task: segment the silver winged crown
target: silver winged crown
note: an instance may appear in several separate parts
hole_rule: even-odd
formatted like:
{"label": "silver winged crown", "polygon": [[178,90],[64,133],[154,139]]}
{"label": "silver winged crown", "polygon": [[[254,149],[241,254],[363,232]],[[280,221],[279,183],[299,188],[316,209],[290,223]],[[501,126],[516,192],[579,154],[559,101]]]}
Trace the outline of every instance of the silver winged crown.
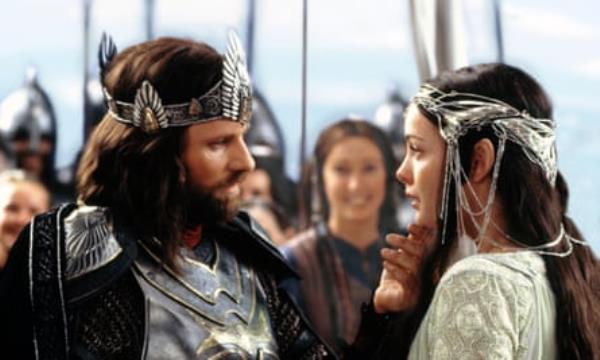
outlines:
{"label": "silver winged crown", "polygon": [[[237,36],[234,31],[230,31],[228,37],[228,44],[226,52],[223,56],[223,62],[222,79],[205,93],[185,103],[171,104],[163,104],[158,92],[149,81],[145,80],[137,91],[134,103],[125,102],[114,99],[104,86],[103,90],[109,113],[118,121],[138,127],[148,133],[154,133],[163,128],[185,126],[226,118],[244,124],[249,123],[252,109],[252,87],[246,66],[246,60],[244,51]],[[114,49],[110,55],[103,56],[103,69],[107,68],[115,54],[116,48],[110,36],[103,36],[100,48],[101,54],[104,49]]]}

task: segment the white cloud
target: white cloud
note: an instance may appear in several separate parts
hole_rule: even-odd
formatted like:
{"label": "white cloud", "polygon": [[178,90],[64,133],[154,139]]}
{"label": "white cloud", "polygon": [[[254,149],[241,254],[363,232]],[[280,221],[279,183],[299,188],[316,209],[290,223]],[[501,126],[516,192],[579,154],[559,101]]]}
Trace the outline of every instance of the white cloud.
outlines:
{"label": "white cloud", "polygon": [[[321,82],[317,83],[311,83],[307,93],[309,105],[325,104],[332,107],[338,106],[347,108],[350,103],[354,107],[359,107],[380,102],[385,96],[385,90],[380,83],[367,84],[363,82],[359,84],[355,82],[330,82],[328,83]],[[289,83],[284,82],[269,83],[268,92],[270,101],[281,103],[300,103],[301,97],[301,88],[289,87]]]}
{"label": "white cloud", "polygon": [[[65,78],[61,78],[59,82],[58,79],[49,79],[49,91],[51,86],[52,93],[53,97],[57,99],[61,99],[62,103],[67,106],[74,108],[78,108],[82,106],[82,83],[80,78],[76,76]],[[77,74],[71,74],[74,75],[79,75]]]}
{"label": "white cloud", "polygon": [[[329,0],[317,2],[309,2],[308,12],[309,48],[318,50],[325,49],[331,50],[360,49],[367,51],[371,49],[405,49],[409,46],[410,36],[406,1],[381,0],[376,6],[372,2],[356,0]],[[276,0],[265,0],[257,19],[262,41],[275,44],[279,47],[287,47],[291,46],[290,42],[297,46],[301,45],[302,22],[302,3]]]}
{"label": "white cloud", "polygon": [[581,75],[600,79],[600,58],[590,60],[586,62],[577,70]]}
{"label": "white cloud", "polygon": [[547,7],[529,7],[513,1],[505,1],[502,7],[505,19],[505,24],[509,22],[515,25],[517,33],[533,35],[552,40],[566,40],[585,41],[598,39],[600,33],[600,29],[596,27],[581,21],[576,18],[565,13],[563,9],[551,9]]}
{"label": "white cloud", "polygon": [[384,96],[384,91],[379,84],[374,84],[370,85],[361,82],[360,85],[352,82],[348,83],[340,83],[336,82],[332,83],[321,84],[310,89],[308,96],[311,103],[317,103],[330,105],[336,105],[347,108],[349,103],[354,107],[358,107],[368,105],[379,102]]}
{"label": "white cloud", "polygon": [[576,109],[596,113],[600,113],[600,104],[595,99],[594,95],[590,96],[583,92],[570,92],[566,89],[559,94],[560,98],[559,97],[560,103],[556,105],[566,109]]}
{"label": "white cloud", "polygon": [[195,0],[172,0],[170,1],[157,1],[157,5],[155,10],[157,19],[177,24],[178,27],[189,29],[210,26],[235,26],[240,24],[245,20],[246,8],[246,2],[239,0],[201,1]]}

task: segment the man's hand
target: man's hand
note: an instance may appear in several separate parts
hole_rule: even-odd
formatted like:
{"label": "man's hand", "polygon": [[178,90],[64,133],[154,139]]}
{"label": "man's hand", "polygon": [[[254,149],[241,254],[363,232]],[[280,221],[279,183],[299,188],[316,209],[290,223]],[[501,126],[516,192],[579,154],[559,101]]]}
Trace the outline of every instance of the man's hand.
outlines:
{"label": "man's hand", "polygon": [[396,312],[411,310],[416,306],[420,293],[420,276],[424,259],[429,253],[435,239],[435,230],[411,224],[408,229],[408,237],[397,234],[387,234],[386,239],[391,248],[382,249],[381,253],[383,260],[383,270],[378,287],[375,292],[374,299],[374,308],[377,313]]}

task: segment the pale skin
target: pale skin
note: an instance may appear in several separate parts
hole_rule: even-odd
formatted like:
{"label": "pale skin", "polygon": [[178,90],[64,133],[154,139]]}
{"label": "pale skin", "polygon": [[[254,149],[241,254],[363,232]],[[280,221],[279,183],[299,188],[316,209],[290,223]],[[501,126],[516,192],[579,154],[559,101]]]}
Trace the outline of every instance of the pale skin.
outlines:
{"label": "pale skin", "polygon": [[[416,306],[420,293],[420,274],[424,259],[432,252],[436,245],[437,217],[441,206],[442,176],[446,147],[437,127],[418,111],[412,104],[407,110],[405,118],[406,155],[396,174],[397,179],[405,185],[407,197],[413,200],[411,204],[416,211],[414,224],[409,225],[408,235],[390,234],[386,239],[391,248],[382,250],[384,270],[374,297],[374,306],[377,313],[409,311]],[[495,160],[495,152],[492,142],[488,139],[482,139],[475,144],[469,172],[469,180],[473,190],[466,189],[467,197],[472,209],[479,210],[485,203],[491,187],[492,173]],[[495,252],[504,250],[497,244],[510,246],[510,242],[489,225],[478,244],[479,252]],[[501,199],[497,195],[492,206],[492,219],[501,229],[505,229],[505,220],[503,216]],[[462,214],[466,220],[466,233],[475,239],[479,236],[469,216]],[[482,215],[473,220],[482,223]],[[495,243],[486,240],[493,239]]]}
{"label": "pale skin", "polygon": [[369,138],[358,136],[350,136],[340,141],[332,147],[324,162],[322,172],[325,192],[329,208],[328,229],[335,235],[348,242],[358,249],[363,250],[379,239],[379,212],[384,200],[385,192],[385,168],[383,156],[378,147]]}
{"label": "pale skin", "polygon": [[9,253],[21,231],[31,219],[34,216],[48,210],[50,201],[48,192],[43,186],[35,182],[27,181],[16,181],[12,182],[5,182],[0,184],[0,269],[3,268],[7,260]]}

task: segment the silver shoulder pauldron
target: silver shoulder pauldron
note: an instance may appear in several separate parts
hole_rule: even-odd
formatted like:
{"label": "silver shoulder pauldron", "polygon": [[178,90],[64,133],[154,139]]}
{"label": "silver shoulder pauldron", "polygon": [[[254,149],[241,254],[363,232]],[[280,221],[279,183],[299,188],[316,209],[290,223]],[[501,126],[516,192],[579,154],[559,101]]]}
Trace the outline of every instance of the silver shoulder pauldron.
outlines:
{"label": "silver shoulder pauldron", "polygon": [[94,206],[80,206],[71,213],[64,221],[66,262],[65,276],[67,280],[72,280],[100,268],[113,260],[123,251],[116,239],[113,233],[113,228],[109,214],[108,209]]}

